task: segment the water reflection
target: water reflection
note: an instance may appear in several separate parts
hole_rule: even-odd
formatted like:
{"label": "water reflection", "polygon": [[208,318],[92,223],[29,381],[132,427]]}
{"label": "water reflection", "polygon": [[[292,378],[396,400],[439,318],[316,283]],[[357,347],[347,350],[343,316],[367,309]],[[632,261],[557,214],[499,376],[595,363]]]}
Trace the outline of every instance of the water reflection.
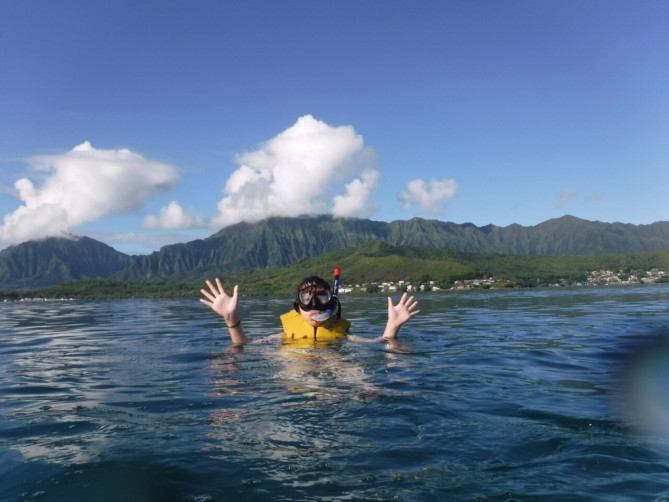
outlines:
{"label": "water reflection", "polygon": [[[206,500],[375,499],[379,500],[504,499],[536,500],[546,495],[562,500],[653,499],[665,496],[669,449],[660,452],[658,439],[669,436],[668,345],[654,342],[666,334],[669,287],[628,289],[443,293],[421,296],[421,315],[402,328],[398,342],[386,345],[343,342],[324,350],[284,349],[279,344],[251,345],[233,352],[222,326],[197,300],[111,302],[2,306],[0,325],[0,498],[11,500],[40,493],[44,500],[85,500],[85,494],[105,492],[111,475],[137,471],[124,495],[129,500],[160,486],[163,500]],[[383,296],[345,297],[343,314],[352,321],[354,334],[370,338],[380,335],[385,319]],[[257,338],[276,332],[287,301],[247,298],[243,315],[250,337]]]}

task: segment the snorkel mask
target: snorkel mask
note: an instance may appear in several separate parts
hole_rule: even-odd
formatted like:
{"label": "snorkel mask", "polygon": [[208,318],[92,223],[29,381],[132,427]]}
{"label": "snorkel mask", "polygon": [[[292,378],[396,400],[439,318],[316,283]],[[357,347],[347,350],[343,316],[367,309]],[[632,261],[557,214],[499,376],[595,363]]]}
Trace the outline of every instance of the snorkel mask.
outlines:
{"label": "snorkel mask", "polygon": [[316,313],[312,313],[310,317],[319,322],[325,321],[337,313],[337,318],[341,317],[341,306],[337,297],[339,285],[339,269],[335,269],[335,288],[333,294],[330,288],[330,285],[320,277],[314,276],[307,278],[301,283],[297,293],[295,304],[295,310],[299,312],[300,309],[306,312],[316,311]]}
{"label": "snorkel mask", "polygon": [[301,309],[305,311],[310,311],[314,310],[321,311],[325,311],[329,305],[333,298],[330,290],[328,289],[318,291],[314,285],[305,289],[299,290],[297,300]]}

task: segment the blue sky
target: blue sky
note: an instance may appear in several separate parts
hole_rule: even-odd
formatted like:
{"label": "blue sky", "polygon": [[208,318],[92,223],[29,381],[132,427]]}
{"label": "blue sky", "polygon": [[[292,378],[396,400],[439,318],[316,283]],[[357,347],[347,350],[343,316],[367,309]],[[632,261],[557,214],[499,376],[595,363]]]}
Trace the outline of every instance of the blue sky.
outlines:
{"label": "blue sky", "polygon": [[276,1],[0,1],[0,247],[61,232],[91,236],[127,253],[148,253],[166,244],[201,238],[242,219],[255,220],[275,214],[329,213],[388,221],[418,217],[480,225],[533,225],[567,214],[590,220],[644,224],[669,220],[669,29],[669,2],[606,1]]}

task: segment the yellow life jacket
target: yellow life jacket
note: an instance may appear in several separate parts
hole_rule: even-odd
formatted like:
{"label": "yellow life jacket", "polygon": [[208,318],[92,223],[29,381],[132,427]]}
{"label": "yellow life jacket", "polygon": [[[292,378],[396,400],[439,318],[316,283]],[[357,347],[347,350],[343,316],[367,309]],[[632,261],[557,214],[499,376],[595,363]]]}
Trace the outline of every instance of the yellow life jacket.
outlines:
{"label": "yellow life jacket", "polygon": [[338,319],[335,315],[316,327],[309,324],[305,321],[299,312],[293,310],[280,316],[285,334],[283,344],[286,345],[304,347],[316,347],[327,346],[331,341],[345,338],[351,323],[344,319]]}

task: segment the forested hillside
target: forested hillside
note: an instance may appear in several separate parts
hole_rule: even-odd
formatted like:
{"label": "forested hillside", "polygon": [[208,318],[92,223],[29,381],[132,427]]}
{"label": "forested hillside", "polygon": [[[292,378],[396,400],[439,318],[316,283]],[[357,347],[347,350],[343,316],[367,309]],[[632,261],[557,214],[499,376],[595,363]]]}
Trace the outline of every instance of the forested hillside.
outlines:
{"label": "forested hillside", "polygon": [[106,278],[118,273],[133,262],[133,258],[117,251],[105,244],[87,237],[75,237],[73,238],[50,238],[40,241],[31,241],[0,251],[0,291],[24,290],[45,287],[60,283],[92,278]]}
{"label": "forested hillside", "polygon": [[[236,275],[227,275],[222,278],[228,288],[239,283],[241,294],[262,295],[292,295],[296,284],[306,276],[317,274],[330,280],[334,266],[341,268],[343,287],[351,286],[357,291],[380,291],[383,283],[410,284],[415,288],[452,288],[480,278],[480,287],[505,288],[587,284],[595,271],[610,270],[627,278],[634,277],[636,282],[665,282],[669,277],[669,251],[596,256],[561,257],[541,255],[518,255],[484,254],[423,247],[393,246],[380,241],[370,241],[359,246],[324,254],[317,257],[302,260],[290,266],[258,270]],[[39,292],[39,296],[55,298],[198,297],[205,278],[194,281],[185,283],[147,281],[89,280],[65,284]]]}
{"label": "forested hillside", "polygon": [[379,241],[391,245],[488,254],[564,256],[596,256],[669,250],[669,222],[659,222],[649,225],[591,222],[568,216],[527,227],[516,225],[501,227],[490,225],[484,227],[416,218],[406,221],[381,222],[363,219],[316,216],[296,218],[272,218],[255,223],[242,223],[225,228],[207,238],[168,246],[147,256],[128,256],[90,238],[55,238],[25,243],[0,251],[0,291],[34,289],[82,279],[111,278],[127,281],[156,281],[181,282],[196,281],[208,276],[239,274],[252,271],[283,267],[330,252],[354,247],[370,241]]}

